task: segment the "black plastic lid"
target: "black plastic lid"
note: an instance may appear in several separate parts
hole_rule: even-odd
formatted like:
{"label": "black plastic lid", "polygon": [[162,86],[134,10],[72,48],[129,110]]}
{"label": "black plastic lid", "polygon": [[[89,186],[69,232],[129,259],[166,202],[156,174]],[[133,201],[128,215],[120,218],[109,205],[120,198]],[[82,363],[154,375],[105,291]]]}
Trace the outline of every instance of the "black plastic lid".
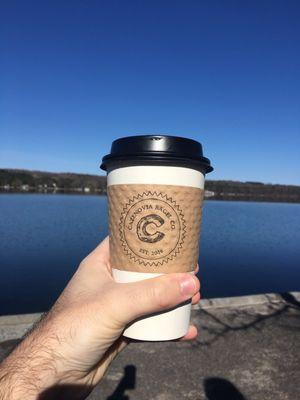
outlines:
{"label": "black plastic lid", "polygon": [[116,140],[112,143],[110,154],[103,157],[100,168],[109,171],[113,169],[125,166],[140,165],[163,165],[182,166],[199,170],[205,173],[210,173],[213,169],[208,158],[204,157],[201,143],[191,139],[180,137],[161,135],[140,135],[121,138]]}

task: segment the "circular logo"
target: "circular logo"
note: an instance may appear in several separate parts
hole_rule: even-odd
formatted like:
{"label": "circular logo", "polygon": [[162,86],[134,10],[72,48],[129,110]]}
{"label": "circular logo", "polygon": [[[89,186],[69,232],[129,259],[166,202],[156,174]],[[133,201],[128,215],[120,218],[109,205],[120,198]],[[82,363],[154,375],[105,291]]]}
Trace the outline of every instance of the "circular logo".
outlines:
{"label": "circular logo", "polygon": [[125,205],[121,216],[119,228],[121,242],[125,251],[128,256],[141,264],[148,265],[161,265],[175,258],[179,253],[184,241],[185,235],[185,222],[183,214],[178,204],[170,197],[160,192],[153,192],[149,191],[135,196]]}

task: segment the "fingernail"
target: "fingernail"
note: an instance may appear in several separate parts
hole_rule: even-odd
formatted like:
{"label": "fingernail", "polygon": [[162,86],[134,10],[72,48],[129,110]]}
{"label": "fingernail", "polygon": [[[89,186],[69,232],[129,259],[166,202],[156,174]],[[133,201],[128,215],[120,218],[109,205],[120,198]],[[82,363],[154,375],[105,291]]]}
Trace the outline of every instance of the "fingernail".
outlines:
{"label": "fingernail", "polygon": [[196,284],[194,279],[192,275],[187,275],[183,277],[180,282],[181,293],[184,295],[193,295],[195,292],[196,288]]}

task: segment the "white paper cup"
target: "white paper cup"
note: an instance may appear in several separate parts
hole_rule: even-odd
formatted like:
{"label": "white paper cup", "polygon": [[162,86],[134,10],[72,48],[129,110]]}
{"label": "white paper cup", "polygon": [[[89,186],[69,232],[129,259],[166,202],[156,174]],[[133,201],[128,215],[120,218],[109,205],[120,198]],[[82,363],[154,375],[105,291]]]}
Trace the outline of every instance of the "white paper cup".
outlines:
{"label": "white paper cup", "polygon": [[[107,183],[109,200],[110,238],[112,271],[115,282],[124,283],[138,281],[155,277],[165,273],[180,272],[193,272],[196,267],[198,256],[198,247],[202,201],[203,197],[205,173],[212,170],[209,164],[203,169],[193,162],[188,167],[179,157],[178,166],[171,161],[173,156],[168,150],[166,158],[171,159],[169,164],[160,160],[149,164],[147,157],[136,162],[129,152],[131,163],[125,160],[117,154],[117,162],[110,168],[102,164],[102,168],[108,170]],[[153,341],[173,340],[184,336],[188,331],[190,321],[191,301],[182,304],[170,310],[142,317],[130,324],[124,331],[124,336],[134,339]],[[160,152],[158,144],[154,143],[152,150]],[[173,140],[183,140],[183,144],[190,139],[170,138]],[[160,136],[163,142],[168,142],[169,138]],[[193,146],[196,143],[202,148],[198,142],[191,141]]]}

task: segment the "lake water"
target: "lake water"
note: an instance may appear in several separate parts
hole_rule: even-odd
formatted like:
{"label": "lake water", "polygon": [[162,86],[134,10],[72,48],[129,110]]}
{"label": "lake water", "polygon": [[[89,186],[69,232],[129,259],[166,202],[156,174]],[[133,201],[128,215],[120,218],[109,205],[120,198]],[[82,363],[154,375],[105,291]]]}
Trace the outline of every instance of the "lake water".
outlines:
{"label": "lake water", "polygon": [[[46,310],[52,304],[74,272],[79,263],[107,234],[107,197],[83,195],[0,194],[0,314],[34,312]],[[294,291],[300,289],[300,204],[290,204],[246,202],[228,202],[206,201],[203,214],[200,261],[200,276],[202,283],[202,296],[207,298],[253,294],[257,293]]]}

